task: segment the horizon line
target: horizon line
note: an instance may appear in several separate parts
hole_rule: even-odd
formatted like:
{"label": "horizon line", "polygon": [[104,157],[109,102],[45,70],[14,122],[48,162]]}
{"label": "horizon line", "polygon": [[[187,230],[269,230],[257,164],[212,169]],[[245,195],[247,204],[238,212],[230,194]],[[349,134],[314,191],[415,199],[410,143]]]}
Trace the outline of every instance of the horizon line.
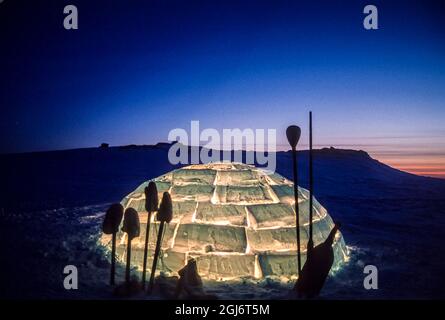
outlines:
{"label": "horizon line", "polygon": [[[331,149],[338,150],[342,150],[360,152],[364,152],[370,156],[371,158],[384,164],[394,169],[417,176],[445,180],[445,168],[441,171],[436,165],[432,172],[425,170],[427,168],[417,165],[410,166],[403,162],[398,164],[396,160],[388,158],[384,160],[374,154],[379,152],[368,151],[364,149],[349,149],[332,146],[327,146],[322,144],[314,145],[321,147],[313,150]],[[118,148],[129,147],[155,147],[161,144],[168,145],[172,145],[176,142],[158,142],[155,144],[136,144],[114,145],[109,145],[106,147],[102,147],[102,145],[59,149],[45,150],[40,150],[13,152],[0,153],[0,156],[6,156],[21,155],[41,153],[60,152],[77,150],[96,149]],[[285,150],[265,151],[258,151],[242,149],[232,149],[228,150],[220,149],[209,149],[214,150],[221,152],[227,151],[258,152],[273,152],[277,153],[282,152],[289,152],[291,148]],[[205,148],[205,146],[197,146],[183,145],[191,148],[195,147]],[[296,151],[309,151],[309,149],[300,149]],[[400,156],[404,154],[399,154]]]}

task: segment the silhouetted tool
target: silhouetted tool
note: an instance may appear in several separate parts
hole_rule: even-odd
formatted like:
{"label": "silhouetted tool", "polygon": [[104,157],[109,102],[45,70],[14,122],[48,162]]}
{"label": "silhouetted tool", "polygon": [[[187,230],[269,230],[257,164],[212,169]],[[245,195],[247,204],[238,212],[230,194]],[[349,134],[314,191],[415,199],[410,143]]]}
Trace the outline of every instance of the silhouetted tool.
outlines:
{"label": "silhouetted tool", "polygon": [[309,115],[309,238],[307,248],[312,249],[313,247],[313,161],[312,128],[312,113],[310,110]]}
{"label": "silhouetted tool", "polygon": [[155,182],[150,181],[148,185],[145,189],[145,198],[146,196],[145,204],[145,208],[148,214],[147,217],[146,232],[143,263],[142,284],[143,288],[145,291],[146,275],[146,269],[148,253],[149,237],[151,217],[152,212],[158,211],[158,193],[157,188]]}
{"label": "silhouetted tool", "polygon": [[198,296],[204,296],[203,289],[203,285],[202,280],[198,273],[197,268],[196,260],[192,258],[188,261],[187,265],[178,271],[179,278],[176,289],[174,297],[178,299],[182,291],[185,291],[189,296],[193,297]]}
{"label": "silhouetted tool", "polygon": [[307,260],[302,270],[301,275],[296,285],[297,292],[300,297],[311,298],[316,297],[320,293],[334,261],[334,254],[332,246],[336,233],[340,226],[338,223],[333,228],[325,241],[314,248],[311,249],[310,253],[308,252]]}
{"label": "silhouetted tool", "polygon": [[158,234],[157,240],[151,273],[148,293],[151,293],[153,289],[154,281],[158,258],[160,251],[162,243],[163,236],[165,223],[169,223],[172,219],[173,215],[172,202],[169,192],[164,192],[162,200],[157,215],[157,220],[160,221],[160,226]]}
{"label": "silhouetted tool", "polygon": [[123,216],[124,210],[122,204],[116,203],[110,206],[106,213],[102,228],[104,234],[112,234],[112,243],[111,262],[110,285],[115,285],[115,264],[116,256],[115,258],[116,246],[116,234],[119,230],[119,226],[121,222]]}
{"label": "silhouetted tool", "polygon": [[139,236],[140,232],[140,225],[139,218],[138,214],[136,210],[132,208],[127,208],[125,211],[123,224],[122,231],[127,233],[127,252],[126,271],[125,280],[128,285],[130,282],[130,274],[131,252],[131,243],[132,239]]}
{"label": "silhouetted tool", "polygon": [[334,255],[332,246],[335,235],[339,227],[338,223],[334,226],[326,240],[314,248],[313,237],[313,159],[312,136],[312,111],[309,114],[309,238],[307,246],[306,258],[306,262],[302,270],[294,289],[296,289],[299,297],[312,298],[318,295],[322,288],[332,266],[334,259]]}
{"label": "silhouetted tool", "polygon": [[292,125],[287,128],[286,133],[287,138],[290,145],[292,149],[293,171],[294,193],[295,204],[296,220],[296,226],[297,248],[297,260],[298,276],[300,276],[301,268],[301,254],[300,245],[299,214],[298,191],[298,175],[297,170],[298,172],[297,162],[296,147],[301,135],[301,130],[297,125]]}

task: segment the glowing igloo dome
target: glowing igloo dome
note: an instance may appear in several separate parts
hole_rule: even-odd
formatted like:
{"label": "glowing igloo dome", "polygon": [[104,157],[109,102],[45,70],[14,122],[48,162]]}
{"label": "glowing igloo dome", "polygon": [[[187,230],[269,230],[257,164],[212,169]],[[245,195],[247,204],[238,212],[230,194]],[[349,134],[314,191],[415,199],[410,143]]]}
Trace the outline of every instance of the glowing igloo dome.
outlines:
{"label": "glowing igloo dome", "polygon": [[[210,163],[212,164],[193,165],[172,171],[154,179],[161,199],[164,191],[169,191],[173,202],[173,219],[166,229],[162,249],[158,265],[158,271],[173,275],[186,264],[189,258],[196,258],[199,274],[204,278],[222,280],[243,277],[259,278],[269,276],[292,277],[296,275],[296,239],[293,183],[278,174],[270,174],[263,170],[253,166],[237,163]],[[142,270],[147,213],[145,209],[145,198],[144,189],[148,184],[148,180],[123,199],[122,204],[124,208],[133,207],[138,211],[141,224],[141,235],[132,241],[132,264]],[[314,242],[316,246],[325,240],[333,226],[333,222],[326,210],[314,198]],[[302,263],[304,263],[308,233],[309,200],[307,190],[299,187],[300,225]],[[335,256],[334,267],[338,267],[346,258],[346,246],[339,231],[333,244]],[[148,270],[150,270],[159,225],[152,216]],[[121,232],[118,236],[117,255],[125,262],[126,236]],[[110,246],[110,236],[104,235],[101,239],[103,244]]]}

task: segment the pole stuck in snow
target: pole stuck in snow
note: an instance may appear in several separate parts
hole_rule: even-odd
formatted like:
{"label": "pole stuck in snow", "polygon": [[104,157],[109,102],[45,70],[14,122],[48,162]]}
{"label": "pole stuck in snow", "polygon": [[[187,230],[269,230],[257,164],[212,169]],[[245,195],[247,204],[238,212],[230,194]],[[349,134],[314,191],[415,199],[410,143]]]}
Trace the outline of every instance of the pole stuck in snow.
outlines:
{"label": "pole stuck in snow", "polygon": [[123,206],[119,203],[115,203],[110,206],[106,213],[102,228],[104,234],[112,234],[112,243],[111,262],[110,281],[110,285],[115,285],[115,267],[116,253],[115,255],[116,249],[116,234],[119,230],[119,226],[122,220],[124,212]]}
{"label": "pole stuck in snow", "polygon": [[160,221],[160,227],[158,233],[157,241],[155,251],[150,278],[148,293],[151,293],[153,289],[155,275],[157,264],[158,259],[161,247],[165,223],[169,223],[172,219],[173,215],[172,202],[169,192],[164,192],[162,200],[157,215],[157,220]]}
{"label": "pole stuck in snow", "polygon": [[309,115],[309,209],[309,235],[308,248],[312,249],[313,247],[313,156],[312,133],[312,113],[310,110]]}
{"label": "pole stuck in snow", "polygon": [[293,171],[294,189],[295,208],[296,216],[296,226],[297,248],[297,264],[298,276],[300,276],[301,268],[301,261],[300,238],[299,210],[298,195],[298,171],[297,162],[296,147],[300,138],[301,134],[301,130],[297,125],[292,125],[287,128],[286,133],[287,138],[292,150]]}
{"label": "pole stuck in snow", "polygon": [[124,219],[123,224],[122,231],[127,233],[127,252],[125,282],[126,280],[127,286],[130,282],[130,275],[131,253],[131,243],[132,239],[139,236],[140,232],[140,225],[138,213],[134,208],[127,208],[124,215]]}
{"label": "pole stuck in snow", "polygon": [[155,182],[150,181],[148,185],[145,189],[145,198],[146,196],[145,204],[145,208],[147,212],[147,218],[146,229],[145,242],[143,262],[142,285],[145,291],[146,277],[146,268],[148,255],[149,237],[151,217],[152,213],[158,210],[158,193],[157,188]]}
{"label": "pole stuck in snow", "polygon": [[318,296],[325,282],[334,261],[334,252],[332,247],[339,224],[335,224],[333,228],[330,232],[325,241],[314,247],[313,238],[313,161],[312,128],[312,111],[309,114],[309,207],[309,238],[307,246],[307,250],[306,263],[302,269],[301,274],[294,288],[297,292],[299,297],[304,297],[309,299]]}

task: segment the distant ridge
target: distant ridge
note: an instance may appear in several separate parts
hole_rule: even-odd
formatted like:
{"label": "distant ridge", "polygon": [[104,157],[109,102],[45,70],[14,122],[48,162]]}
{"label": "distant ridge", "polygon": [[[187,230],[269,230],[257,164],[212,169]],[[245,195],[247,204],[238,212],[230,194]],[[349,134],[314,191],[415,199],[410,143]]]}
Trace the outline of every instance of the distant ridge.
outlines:
{"label": "distant ridge", "polygon": [[[159,143],[155,145],[133,145],[102,148],[90,148],[0,155],[0,174],[2,178],[2,191],[0,195],[0,208],[56,208],[69,206],[88,205],[118,201],[144,181],[161,175],[182,166],[169,164],[168,156],[169,143]],[[372,158],[364,151],[349,150],[332,148],[315,149],[314,163],[315,195],[319,200],[325,197],[336,197],[373,198],[377,199],[388,198],[408,198],[414,195],[427,199],[445,195],[445,180],[418,176],[395,169]],[[276,172],[288,178],[292,177],[290,153],[285,151],[276,152]],[[308,150],[298,151],[300,185],[307,188],[308,176]]]}
{"label": "distant ridge", "polygon": [[[103,143],[96,147],[86,147],[76,148],[60,149],[50,150],[30,151],[20,152],[4,153],[0,153],[0,157],[5,156],[12,155],[35,154],[43,153],[66,152],[84,150],[93,150],[97,149],[101,150],[116,149],[155,149],[153,148],[162,149],[168,149],[178,142],[159,142],[153,145],[149,144],[137,144],[121,145],[113,146]],[[333,147],[324,147],[320,149],[314,149],[314,152],[322,154],[344,154],[344,155],[360,153],[369,157],[369,154],[365,151],[361,150],[347,149],[341,149]],[[277,153],[286,152],[291,151],[289,150],[287,151],[277,151]],[[298,150],[297,152],[307,151],[307,149],[302,150]],[[188,146],[190,149],[196,146]],[[203,148],[203,145],[198,148]],[[219,150],[215,149],[215,151],[221,151]],[[108,145],[105,148],[104,145]],[[241,150],[244,152],[246,150]]]}

